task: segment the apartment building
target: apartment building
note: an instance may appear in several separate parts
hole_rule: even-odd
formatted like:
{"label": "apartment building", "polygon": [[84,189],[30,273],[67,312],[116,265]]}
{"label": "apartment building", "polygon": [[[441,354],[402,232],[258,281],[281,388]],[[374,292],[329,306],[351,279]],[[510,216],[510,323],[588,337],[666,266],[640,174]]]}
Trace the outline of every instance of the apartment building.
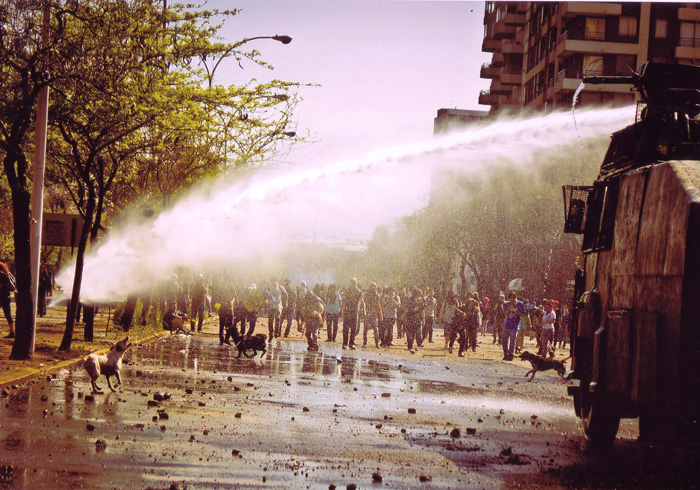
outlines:
{"label": "apartment building", "polygon": [[[571,106],[574,94],[581,84],[583,76],[598,75],[625,75],[637,70],[647,60],[695,64],[700,64],[700,4],[691,3],[639,2],[486,2],[482,51],[492,52],[492,61],[481,66],[480,76],[491,80],[490,89],[479,94],[479,103],[491,106],[491,113],[503,110],[525,108],[541,111]],[[628,85],[603,84],[599,85],[586,84],[579,96],[578,105],[603,103],[626,104],[634,102],[636,95]]]}
{"label": "apartment building", "polygon": [[484,120],[488,115],[488,111],[467,110],[452,108],[442,108],[437,110],[437,115],[434,119],[434,134],[444,134],[456,129],[461,129],[470,124]]}

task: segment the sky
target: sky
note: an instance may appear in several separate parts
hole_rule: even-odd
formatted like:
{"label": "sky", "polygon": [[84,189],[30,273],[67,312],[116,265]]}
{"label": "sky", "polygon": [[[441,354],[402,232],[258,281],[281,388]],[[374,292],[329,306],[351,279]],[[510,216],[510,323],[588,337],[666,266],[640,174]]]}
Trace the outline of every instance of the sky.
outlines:
{"label": "sky", "polygon": [[490,81],[479,77],[481,64],[490,60],[490,53],[482,53],[484,2],[385,0],[209,0],[207,8],[240,9],[240,13],[226,22],[221,32],[229,42],[257,36],[288,35],[294,39],[288,46],[271,40],[255,40],[250,42],[275,69],[271,72],[244,61],[242,68],[234,63],[220,66],[215,82],[220,84],[241,83],[254,78],[264,82],[271,78],[320,85],[299,89],[302,99],[295,112],[299,135],[310,134],[316,142],[299,146],[286,158],[291,164],[359,157],[376,148],[391,147],[431,139],[437,109],[445,108],[488,110],[488,106],[478,105],[478,91],[488,88]]}

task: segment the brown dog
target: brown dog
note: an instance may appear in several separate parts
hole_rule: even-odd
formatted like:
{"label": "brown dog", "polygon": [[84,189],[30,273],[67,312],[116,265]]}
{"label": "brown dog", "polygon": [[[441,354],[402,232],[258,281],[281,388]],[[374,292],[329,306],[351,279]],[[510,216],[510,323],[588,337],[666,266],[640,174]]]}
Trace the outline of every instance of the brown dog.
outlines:
{"label": "brown dog", "polygon": [[128,343],[131,337],[127,337],[117,342],[106,355],[93,353],[88,356],[84,362],[84,366],[91,379],[92,388],[94,393],[104,393],[96,383],[100,375],[105,375],[109,387],[111,391],[115,392],[116,390],[111,383],[110,377],[115,376],[117,380],[117,386],[121,385],[120,371],[122,364],[122,357],[124,353],[132,344]]}
{"label": "brown dog", "polygon": [[562,360],[546,359],[538,355],[530,353],[527,351],[521,352],[520,359],[531,362],[532,369],[525,374],[525,378],[532,373],[532,375],[528,381],[532,381],[537,371],[544,371],[554,369],[562,378],[565,376],[566,370],[563,362],[567,359]]}

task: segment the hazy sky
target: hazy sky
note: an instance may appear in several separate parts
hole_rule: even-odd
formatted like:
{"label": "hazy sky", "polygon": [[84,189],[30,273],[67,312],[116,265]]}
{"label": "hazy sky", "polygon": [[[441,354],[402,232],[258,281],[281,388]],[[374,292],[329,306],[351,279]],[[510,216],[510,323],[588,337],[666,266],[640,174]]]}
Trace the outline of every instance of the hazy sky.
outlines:
{"label": "hazy sky", "polygon": [[269,40],[256,40],[250,42],[275,69],[270,74],[244,61],[242,69],[233,63],[218,69],[216,83],[238,83],[251,78],[265,80],[272,77],[284,80],[320,84],[319,88],[304,88],[299,92],[303,98],[296,111],[299,133],[304,135],[307,129],[321,141],[296,150],[288,158],[293,162],[321,161],[361,155],[374,148],[425,140],[432,137],[433,121],[439,108],[450,107],[487,110],[487,106],[478,106],[478,92],[489,86],[489,81],[479,78],[480,64],[490,60],[490,54],[481,52],[484,2],[444,1],[334,0],[210,0],[208,8],[241,8],[240,14],[227,21],[222,32],[231,41],[257,36],[284,34],[294,37],[289,46]]}

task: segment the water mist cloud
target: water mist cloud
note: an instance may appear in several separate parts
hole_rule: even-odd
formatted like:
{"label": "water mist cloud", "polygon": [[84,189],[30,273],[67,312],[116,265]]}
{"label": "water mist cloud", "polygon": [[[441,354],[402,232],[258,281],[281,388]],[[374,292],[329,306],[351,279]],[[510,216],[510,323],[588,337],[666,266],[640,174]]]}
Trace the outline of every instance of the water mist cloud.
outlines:
{"label": "water mist cloud", "polygon": [[[598,140],[606,147],[610,133],[634,122],[634,107],[614,109],[597,109],[575,112],[575,122],[571,113],[556,113],[528,119],[511,119],[473,126],[466,130],[400,147],[378,149],[360,158],[321,164],[262,170],[242,180],[219,182],[205,192],[196,190],[151,221],[125,224],[105,237],[100,245],[90,250],[86,257],[81,296],[84,301],[121,300],[125,295],[167,278],[179,267],[194,269],[220,267],[226,263],[269,259],[295,244],[338,241],[347,238],[369,238],[375,228],[414,211],[426,203],[434,172],[457,169],[461,172],[485,175],[491,170],[509,167],[527,168],[542,151],[566,147],[564,165],[577,165],[576,154],[582,141]],[[68,265],[56,279],[65,292],[71,289],[75,265]]]}

